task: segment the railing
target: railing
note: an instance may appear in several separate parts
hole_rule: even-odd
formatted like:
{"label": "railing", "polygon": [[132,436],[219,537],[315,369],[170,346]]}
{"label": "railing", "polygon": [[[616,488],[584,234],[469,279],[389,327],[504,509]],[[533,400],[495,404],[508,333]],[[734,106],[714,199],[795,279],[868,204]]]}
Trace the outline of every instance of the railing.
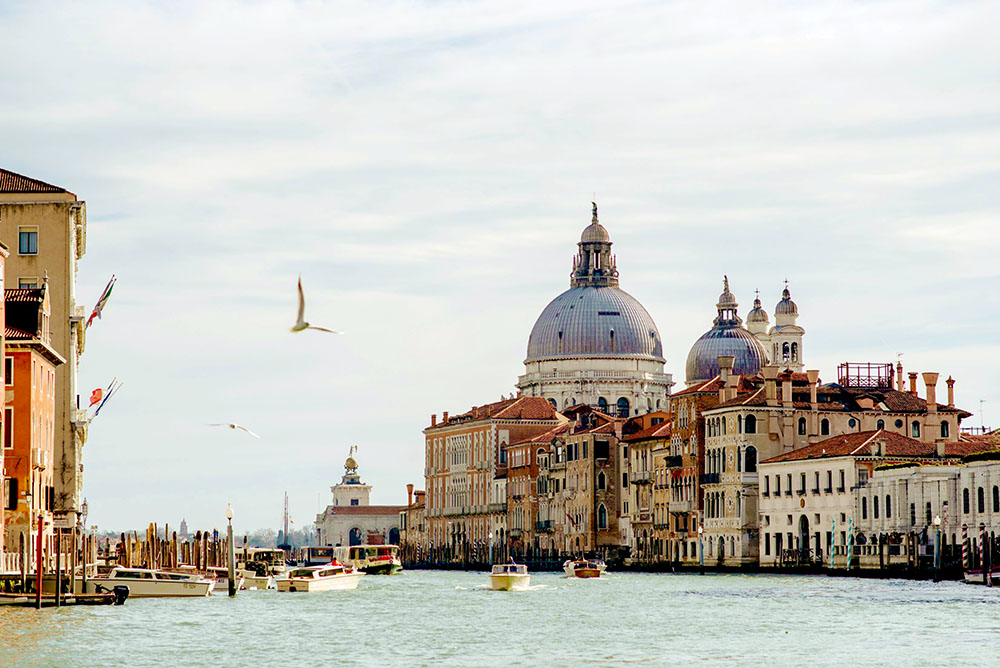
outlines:
{"label": "railing", "polygon": [[491,503],[486,505],[486,513],[501,513],[506,512],[506,503]]}
{"label": "railing", "polygon": [[6,553],[1,555],[0,556],[0,573],[20,573],[20,562],[18,553]]}
{"label": "railing", "polygon": [[671,500],[669,503],[669,511],[673,513],[676,512],[690,512],[692,509],[692,500],[683,500],[677,501]]}
{"label": "railing", "polygon": [[653,481],[654,475],[653,471],[645,470],[643,471],[634,471],[630,473],[630,481],[633,483],[648,483]]}

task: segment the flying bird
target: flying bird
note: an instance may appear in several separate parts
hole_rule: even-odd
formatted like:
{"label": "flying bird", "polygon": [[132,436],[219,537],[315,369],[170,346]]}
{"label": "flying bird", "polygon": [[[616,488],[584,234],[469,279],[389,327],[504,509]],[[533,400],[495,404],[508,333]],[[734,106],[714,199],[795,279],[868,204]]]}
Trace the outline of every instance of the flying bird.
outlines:
{"label": "flying bird", "polygon": [[207,426],[226,427],[236,430],[240,430],[245,432],[254,437],[260,439],[261,437],[249,429],[239,424],[235,423],[211,423]]}
{"label": "flying bird", "polygon": [[291,329],[292,332],[299,332],[307,329],[311,329],[336,334],[342,334],[342,332],[321,327],[311,325],[304,320],[304,315],[305,303],[301,277],[299,277],[298,286],[298,312],[297,321]]}

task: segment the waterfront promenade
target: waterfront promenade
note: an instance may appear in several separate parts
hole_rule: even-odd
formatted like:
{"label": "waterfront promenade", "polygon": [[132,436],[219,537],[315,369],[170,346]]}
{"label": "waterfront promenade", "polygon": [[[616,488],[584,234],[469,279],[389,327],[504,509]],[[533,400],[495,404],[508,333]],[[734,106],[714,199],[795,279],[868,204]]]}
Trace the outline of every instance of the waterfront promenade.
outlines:
{"label": "waterfront promenade", "polygon": [[408,571],[397,577],[366,577],[357,591],[309,595],[283,595],[273,591],[243,592],[233,600],[223,596],[186,600],[134,600],[119,608],[72,608],[42,611],[0,610],[0,629],[15,642],[5,656],[13,666],[209,666],[232,665],[470,666],[687,665],[728,666],[885,666],[988,665],[1000,647],[996,630],[1000,596],[995,590],[959,584],[803,576],[611,574],[596,581],[571,580],[551,573],[533,573],[531,592],[488,592],[486,572]]}

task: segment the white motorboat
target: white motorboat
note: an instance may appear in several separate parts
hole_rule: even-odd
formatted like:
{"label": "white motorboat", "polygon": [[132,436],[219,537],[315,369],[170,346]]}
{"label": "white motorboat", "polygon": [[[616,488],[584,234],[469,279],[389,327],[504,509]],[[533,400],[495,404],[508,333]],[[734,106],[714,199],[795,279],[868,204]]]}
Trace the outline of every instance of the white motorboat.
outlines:
{"label": "white motorboat", "polygon": [[129,598],[162,597],[204,597],[210,594],[215,582],[196,573],[183,573],[141,568],[131,568],[115,566],[107,576],[88,579],[88,590],[99,591],[98,586],[110,591],[115,585],[125,585],[129,587]]}
{"label": "white motorboat", "polygon": [[563,565],[564,571],[568,577],[583,578],[596,578],[603,574],[606,568],[605,562],[598,560],[577,559],[579,560],[567,560]]}
{"label": "white motorboat", "polygon": [[[229,572],[227,567],[211,567],[207,570],[215,583],[213,591],[218,592],[228,593],[229,583]],[[240,571],[236,571],[236,590],[238,591],[245,588],[245,579]]]}
{"label": "white motorboat", "polygon": [[528,574],[526,565],[513,563],[499,564],[493,566],[490,577],[490,589],[497,591],[524,591],[528,589],[530,585],[530,575]]}
{"label": "white motorboat", "polygon": [[279,592],[315,592],[335,590],[351,590],[356,589],[360,580],[366,574],[360,571],[349,569],[338,563],[330,563],[323,565],[292,569],[288,572],[286,577],[275,580]]}
{"label": "white motorboat", "polygon": [[353,546],[332,548],[336,559],[370,575],[393,574],[401,572],[403,568],[401,561],[398,556],[398,545],[388,545],[362,544]]}
{"label": "white motorboat", "polygon": [[266,590],[275,588],[275,581],[273,577],[269,575],[258,575],[256,571],[245,569],[240,572],[244,584],[244,588],[248,590]]}

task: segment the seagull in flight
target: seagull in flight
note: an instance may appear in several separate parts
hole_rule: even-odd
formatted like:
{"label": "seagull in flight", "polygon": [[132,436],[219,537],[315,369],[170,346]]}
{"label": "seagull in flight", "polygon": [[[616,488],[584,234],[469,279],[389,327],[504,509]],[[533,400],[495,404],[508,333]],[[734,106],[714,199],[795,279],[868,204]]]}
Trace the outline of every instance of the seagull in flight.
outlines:
{"label": "seagull in flight", "polygon": [[291,329],[292,333],[296,333],[307,329],[311,329],[336,334],[342,334],[342,332],[311,325],[304,320],[304,315],[305,303],[301,277],[300,275],[298,283],[298,310],[297,321]]}
{"label": "seagull in flight", "polygon": [[260,436],[249,429],[239,424],[235,423],[211,423],[207,426],[226,427],[235,430],[241,430],[258,439],[260,439]]}

